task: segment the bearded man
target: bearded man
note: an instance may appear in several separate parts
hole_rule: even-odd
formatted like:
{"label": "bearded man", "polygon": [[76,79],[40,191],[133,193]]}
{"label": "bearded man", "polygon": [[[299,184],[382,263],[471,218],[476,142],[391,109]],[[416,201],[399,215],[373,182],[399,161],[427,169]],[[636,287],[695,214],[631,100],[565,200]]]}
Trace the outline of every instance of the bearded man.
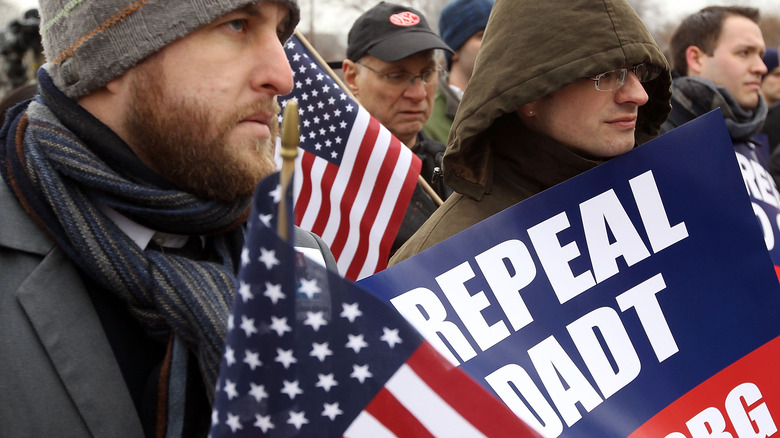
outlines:
{"label": "bearded man", "polygon": [[[47,63],[39,71],[39,90],[34,99],[12,109],[0,134],[0,224],[0,405],[0,425],[15,436],[206,436],[213,397],[243,243],[243,227],[257,181],[276,170],[273,157],[279,107],[275,97],[292,91],[292,73],[282,47],[300,18],[295,0],[99,0],[41,0],[41,30]],[[319,237],[296,230],[296,245],[319,254],[323,262],[335,269],[335,260]]]}

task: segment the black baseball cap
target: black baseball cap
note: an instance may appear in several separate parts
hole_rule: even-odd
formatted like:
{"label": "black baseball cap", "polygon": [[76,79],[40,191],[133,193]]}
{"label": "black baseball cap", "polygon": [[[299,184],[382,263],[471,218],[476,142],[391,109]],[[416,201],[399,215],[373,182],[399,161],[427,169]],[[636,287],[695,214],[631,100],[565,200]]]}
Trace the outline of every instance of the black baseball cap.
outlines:
{"label": "black baseball cap", "polygon": [[367,54],[371,55],[388,62],[394,62],[425,50],[440,49],[453,52],[451,48],[432,30],[424,16],[418,11],[409,7],[385,2],[381,2],[359,17],[353,25],[348,35],[347,58],[352,61],[357,61]]}

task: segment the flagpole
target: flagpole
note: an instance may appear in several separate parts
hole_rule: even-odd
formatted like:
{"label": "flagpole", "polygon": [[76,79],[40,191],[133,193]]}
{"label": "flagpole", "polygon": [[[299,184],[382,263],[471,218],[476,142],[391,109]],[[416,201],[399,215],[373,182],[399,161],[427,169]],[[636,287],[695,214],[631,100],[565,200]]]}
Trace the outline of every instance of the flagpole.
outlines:
{"label": "flagpole", "polygon": [[[358,101],[341,79],[330,67],[327,62],[320,55],[316,50],[297,28],[295,34],[320,65],[333,79],[349,97],[356,101]],[[443,204],[443,200],[439,196],[422,176],[423,175],[418,175],[418,182],[434,201],[439,206]]]}
{"label": "flagpole", "polygon": [[287,198],[286,194],[294,172],[295,160],[298,154],[297,149],[299,141],[299,124],[298,103],[294,100],[287,100],[284,110],[281,131],[281,141],[282,147],[280,153],[282,160],[282,167],[280,173],[280,180],[282,195],[280,200],[277,227],[277,232],[283,240],[289,241],[289,220],[286,203]]}

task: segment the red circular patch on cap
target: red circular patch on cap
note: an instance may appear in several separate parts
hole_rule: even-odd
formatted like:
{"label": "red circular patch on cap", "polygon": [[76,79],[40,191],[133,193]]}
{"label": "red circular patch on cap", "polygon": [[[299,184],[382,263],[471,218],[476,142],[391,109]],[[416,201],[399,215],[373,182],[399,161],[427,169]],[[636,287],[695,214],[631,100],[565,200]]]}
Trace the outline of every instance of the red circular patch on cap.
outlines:
{"label": "red circular patch on cap", "polygon": [[390,16],[390,22],[395,25],[400,26],[413,26],[419,24],[420,20],[419,16],[414,13],[409,11],[404,11],[406,12],[397,13]]}

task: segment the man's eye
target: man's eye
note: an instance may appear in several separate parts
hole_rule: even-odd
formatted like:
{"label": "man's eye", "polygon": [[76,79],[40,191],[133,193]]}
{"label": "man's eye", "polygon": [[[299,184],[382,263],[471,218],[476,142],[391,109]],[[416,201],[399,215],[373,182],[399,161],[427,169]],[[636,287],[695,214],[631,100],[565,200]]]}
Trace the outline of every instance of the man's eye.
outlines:
{"label": "man's eye", "polygon": [[237,20],[232,20],[225,23],[226,26],[230,29],[236,32],[241,32],[244,30],[245,26],[245,22],[244,20],[236,19]]}
{"label": "man's eye", "polygon": [[409,77],[409,73],[391,73],[386,75],[388,79],[396,81],[401,81],[408,78]]}

